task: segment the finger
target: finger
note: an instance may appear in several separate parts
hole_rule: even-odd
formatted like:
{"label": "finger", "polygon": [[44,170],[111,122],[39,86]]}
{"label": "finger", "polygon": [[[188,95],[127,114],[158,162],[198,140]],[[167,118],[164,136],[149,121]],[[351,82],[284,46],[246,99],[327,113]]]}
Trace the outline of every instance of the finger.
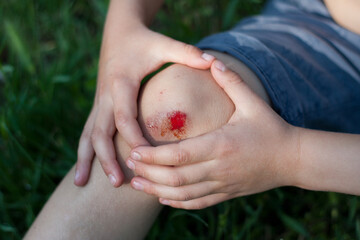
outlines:
{"label": "finger", "polygon": [[245,112],[251,111],[252,109],[258,105],[261,100],[248,86],[241,78],[241,77],[232,71],[225,67],[225,66],[220,60],[215,60],[211,67],[211,72],[213,76],[216,81],[224,90],[233,102],[235,103],[236,109]]}
{"label": "finger", "polygon": [[210,195],[191,200],[187,201],[178,201],[170,200],[165,198],[161,198],[160,197],[159,202],[164,205],[168,205],[172,207],[177,208],[192,210],[197,210],[206,208],[227,200],[230,199],[229,195],[224,193],[218,193]]}
{"label": "finger", "polygon": [[115,132],[115,128],[114,123],[113,114],[110,108],[106,107],[99,109],[99,113],[95,123],[91,138],[96,154],[103,169],[105,173],[108,177],[110,182],[114,187],[118,187],[122,184],[124,177],[119,165],[118,161],[116,160],[116,156],[114,147],[113,138]]}
{"label": "finger", "polygon": [[83,131],[80,138],[79,143],[77,154],[77,161],[76,166],[74,183],[78,186],[83,186],[87,183],[90,173],[91,165],[94,155],[94,151],[93,147],[91,143],[91,134],[95,119],[95,110],[93,110],[90,114],[86,123]]}
{"label": "finger", "polygon": [[215,57],[209,54],[205,53],[198,48],[192,45],[188,44],[168,38],[167,37],[167,41],[162,45],[163,50],[159,52],[163,55],[164,62],[173,62],[182,64],[190,67],[202,69],[208,69],[211,65],[211,64],[215,59]]}
{"label": "finger", "polygon": [[161,198],[165,198],[171,200],[182,201],[186,201],[202,197],[211,194],[218,189],[218,183],[214,181],[210,181],[202,182],[185,186],[177,187],[171,187],[158,184],[152,182],[140,177],[136,177],[132,179],[131,184],[132,187],[137,190],[144,191],[145,193],[153,195]]}
{"label": "finger", "polygon": [[124,139],[130,146],[132,148],[143,145],[150,145],[144,137],[140,127],[137,121],[137,99],[139,88],[139,83],[134,82],[130,83],[125,79],[121,80],[115,80],[113,84],[112,93],[112,97],[114,105],[114,111],[115,121],[116,127],[120,134]]}
{"label": "finger", "polygon": [[203,161],[210,160],[214,158],[214,150],[217,142],[216,132],[212,132],[200,136],[184,140],[178,143],[176,143],[154,147],[141,146],[136,148],[131,151],[130,157],[134,160],[142,161],[149,164],[168,165],[181,165],[190,164]]}
{"label": "finger", "polygon": [[176,167],[163,166],[159,165],[151,165],[142,163],[138,161],[133,161],[129,158],[126,163],[128,167],[134,171],[138,175],[142,177],[155,183],[175,187],[182,186],[200,182],[210,180],[211,176],[211,170],[215,168],[212,163],[207,161],[194,164]]}

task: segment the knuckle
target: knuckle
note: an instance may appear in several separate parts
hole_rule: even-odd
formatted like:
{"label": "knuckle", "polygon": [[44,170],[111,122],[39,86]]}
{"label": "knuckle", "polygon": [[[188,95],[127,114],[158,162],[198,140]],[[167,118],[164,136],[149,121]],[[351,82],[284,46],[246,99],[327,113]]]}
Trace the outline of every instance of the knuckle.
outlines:
{"label": "knuckle", "polygon": [[[112,99],[110,94],[106,93],[107,94],[103,94],[99,97],[98,104],[101,107],[109,105],[112,105],[113,103]],[[99,109],[98,113],[97,111],[97,117],[100,114],[104,113],[104,110],[106,109]]]}
{"label": "knuckle", "polygon": [[179,200],[184,201],[188,201],[192,199],[193,199],[191,194],[187,191],[186,190],[182,190],[180,194],[179,195]]}
{"label": "knuckle", "polygon": [[141,164],[137,164],[136,169],[135,167],[135,172],[139,175],[146,179],[149,179],[149,175],[145,169]]}
{"label": "knuckle", "polygon": [[169,178],[169,185],[175,187],[176,187],[180,186],[184,184],[184,180],[183,177],[179,176],[181,175],[175,174],[173,175]]}
{"label": "knuckle", "polygon": [[122,71],[123,67],[120,67],[119,69],[119,63],[115,61],[111,61],[111,60],[107,63],[106,68],[105,75],[104,75],[107,80],[110,80],[110,82],[114,83],[114,82],[122,79],[126,79],[126,75],[124,71]]}
{"label": "knuckle", "polygon": [[123,83],[124,82],[119,79],[114,79],[110,80],[111,82],[111,91],[113,99],[114,100],[115,100],[114,97],[118,92],[120,87],[121,88],[123,84]]}
{"label": "knuckle", "polygon": [[154,150],[146,151],[142,152],[142,158],[146,163],[151,164],[156,164],[157,152],[156,154],[157,150],[156,149]]}
{"label": "knuckle", "polygon": [[126,82],[126,78],[124,77],[120,74],[113,74],[109,75],[109,77],[110,81],[111,79],[113,90],[115,91],[119,88],[123,86]]}
{"label": "knuckle", "polygon": [[221,156],[223,157],[227,157],[233,154],[234,153],[234,149],[232,145],[228,144],[222,144],[222,147],[220,151],[221,151]]}
{"label": "knuckle", "polygon": [[107,175],[108,175],[112,172],[111,170],[113,169],[111,161],[108,160],[103,158],[102,156],[98,156],[98,157],[101,167],[105,173]]}
{"label": "knuckle", "polygon": [[98,91],[99,96],[107,95],[106,94],[106,85],[104,81],[99,81],[99,88],[98,86],[99,92]]}
{"label": "knuckle", "polygon": [[188,152],[182,149],[180,149],[176,151],[173,154],[173,160],[176,165],[180,165],[184,164],[188,162],[190,157]]}
{"label": "knuckle", "polygon": [[188,44],[184,44],[184,51],[188,54],[194,54],[198,53],[198,48],[195,47],[195,46]]}
{"label": "knuckle", "polygon": [[233,85],[238,85],[244,83],[243,81],[236,73],[233,72],[229,73],[229,75],[228,82]]}
{"label": "knuckle", "polygon": [[98,127],[94,127],[93,131],[91,133],[91,142],[94,143],[98,141],[100,139],[104,138],[105,134],[103,130],[102,129]]}
{"label": "knuckle", "polygon": [[216,155],[219,155],[223,157],[229,156],[230,154],[235,153],[233,152],[237,149],[234,149],[234,143],[228,138],[226,134],[222,133],[221,132],[218,136],[218,140],[217,149],[216,149],[218,154]]}
{"label": "knuckle", "polygon": [[119,110],[116,110],[114,114],[115,114],[115,123],[117,128],[120,129],[118,128],[123,128],[128,125],[130,118],[126,115],[122,109],[117,109]]}
{"label": "knuckle", "polygon": [[198,211],[199,210],[203,209],[207,207],[206,203],[203,201],[198,201],[195,203],[195,207]]}
{"label": "knuckle", "polygon": [[92,131],[88,129],[85,128],[82,133],[81,136],[81,141],[88,141],[91,137],[91,135]]}
{"label": "knuckle", "polygon": [[149,173],[148,174],[148,170],[147,172],[146,169],[140,167],[139,172],[140,170],[139,176],[140,174],[143,178],[148,179],[152,178],[151,177]]}
{"label": "knuckle", "polygon": [[129,77],[126,75],[122,74],[118,74],[117,76],[112,79],[113,92],[114,90],[115,92],[120,88],[132,88],[140,86],[140,82],[138,81],[134,81],[133,78]]}
{"label": "knuckle", "polygon": [[148,158],[148,163],[153,164],[157,163],[156,162],[156,154],[154,153],[149,153],[145,156],[146,158],[147,160]]}
{"label": "knuckle", "polygon": [[124,92],[126,88],[127,93],[128,92],[134,91],[132,90],[140,87],[140,81],[139,81],[132,80],[137,78],[133,77],[128,77],[127,75],[121,74],[117,73],[119,74],[112,74],[108,76],[108,80],[110,83],[112,96],[113,98],[119,94],[119,91]]}
{"label": "knuckle", "polygon": [[159,192],[158,192],[156,187],[152,185],[149,185],[148,187],[144,189],[146,193],[156,196],[159,196]]}
{"label": "knuckle", "polygon": [[112,169],[111,166],[111,162],[107,160],[101,159],[101,157],[99,157],[99,160],[103,169],[104,169],[105,173],[108,174],[110,173],[110,169]]}
{"label": "knuckle", "polygon": [[[220,166],[217,175],[218,179],[219,178],[225,183],[231,183],[236,175],[236,173],[233,168],[232,166]],[[231,188],[232,186],[227,184],[224,184],[223,188],[221,189],[227,190]],[[242,180],[238,180],[239,184],[241,181]],[[221,165],[220,163],[217,164]],[[230,188],[228,188],[229,186]]]}
{"label": "knuckle", "polygon": [[187,209],[198,210],[200,210],[206,208],[206,206],[204,202],[200,200],[196,200],[198,201],[195,201],[187,206]]}

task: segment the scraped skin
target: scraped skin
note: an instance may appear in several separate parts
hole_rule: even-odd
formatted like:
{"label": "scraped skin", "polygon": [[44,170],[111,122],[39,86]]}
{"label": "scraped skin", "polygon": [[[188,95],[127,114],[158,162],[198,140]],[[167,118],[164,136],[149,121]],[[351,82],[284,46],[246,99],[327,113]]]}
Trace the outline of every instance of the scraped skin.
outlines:
{"label": "scraped skin", "polygon": [[152,117],[146,119],[145,126],[151,133],[156,134],[160,133],[160,136],[164,137],[166,135],[170,137],[173,136],[180,140],[186,138],[187,134],[187,130],[189,123],[186,113],[179,111],[172,111],[174,112],[163,113],[159,113]]}
{"label": "scraped skin", "polygon": [[[85,187],[78,188],[73,184],[74,168],[72,168],[48,201],[26,235],[24,239],[105,239],[143,239],[153,223],[161,208],[157,198],[132,189],[129,183],[134,174],[126,167],[125,163],[130,153],[130,148],[118,133],[115,138],[117,157],[120,161],[120,165],[125,172],[126,180],[124,185],[119,188],[115,188],[110,184],[97,159],[93,163],[91,175],[89,182]],[[180,65],[173,65],[153,77],[143,88],[139,98],[139,121],[146,138],[154,145],[164,144],[196,136],[215,129],[226,123],[234,111],[234,106],[228,97],[214,81],[210,73],[204,70],[196,70]],[[170,124],[173,112],[186,113],[186,119],[183,126],[179,123],[165,135],[159,129],[155,130],[145,123],[151,119],[156,119],[160,121],[168,121],[170,115]],[[177,127],[186,133],[180,137],[173,134]],[[226,59],[221,59],[226,63]]]}
{"label": "scraped skin", "polygon": [[[197,136],[204,133],[218,128],[224,124],[231,116],[234,110],[234,106],[228,97],[216,83],[213,79],[209,71],[192,69],[182,65],[174,64],[158,74],[145,85],[145,90],[140,93],[139,116],[139,122],[142,128],[146,138],[150,140],[152,144],[162,144],[187,138]],[[148,102],[152,102],[150,107]],[[170,80],[168,76],[172,76]]]}

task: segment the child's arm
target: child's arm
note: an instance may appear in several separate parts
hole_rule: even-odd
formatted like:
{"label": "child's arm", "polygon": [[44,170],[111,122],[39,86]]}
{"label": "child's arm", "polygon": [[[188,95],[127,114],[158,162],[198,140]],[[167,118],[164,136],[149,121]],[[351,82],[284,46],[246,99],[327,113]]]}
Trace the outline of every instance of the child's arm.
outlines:
{"label": "child's arm", "polygon": [[295,186],[308,189],[324,191],[332,191],[360,195],[360,135],[326,132],[299,128],[288,124],[248,87],[241,78],[226,68],[216,59],[212,66],[211,71],[215,80],[224,90],[235,105],[235,111],[226,125],[216,130],[200,136],[184,140],[178,143],[155,147],[139,147],[134,149],[131,155],[132,159],[128,164],[138,176],[132,179],[133,188],[140,184],[144,192],[158,196],[163,204],[170,205],[178,208],[195,209],[207,207],[229,199],[252,194],[283,186]]}
{"label": "child's arm", "polygon": [[360,35],[360,0],[325,0],[325,3],[329,10],[333,18],[335,19],[338,24]]}
{"label": "child's arm", "polygon": [[297,177],[298,181],[296,185],[302,188],[324,191],[331,191],[351,194],[360,195],[360,135],[339,133],[328,132],[304,129],[300,129],[301,150],[298,165]]}
{"label": "child's arm", "polygon": [[167,62],[180,63],[195,68],[205,69],[209,67],[214,58],[193,46],[177,41],[148,29],[147,25],[151,22],[162,1],[158,0],[111,0],[106,21],[100,55],[97,89],[93,108],[87,121],[80,139],[78,150],[78,158],[76,170],[75,184],[80,186],[85,185],[89,177],[91,162],[95,152],[111,184],[117,188],[122,184],[123,174],[117,161],[114,148],[113,139],[116,129],[130,146],[148,145],[137,122],[137,98],[141,80],[148,74],[156,70]]}

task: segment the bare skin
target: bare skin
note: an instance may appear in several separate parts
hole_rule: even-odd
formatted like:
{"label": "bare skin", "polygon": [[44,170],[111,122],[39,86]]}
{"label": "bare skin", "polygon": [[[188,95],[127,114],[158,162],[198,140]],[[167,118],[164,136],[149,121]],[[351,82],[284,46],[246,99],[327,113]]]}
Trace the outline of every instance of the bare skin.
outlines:
{"label": "bare skin", "polygon": [[[131,154],[132,160],[128,158],[130,148],[118,135],[116,140],[122,167],[125,169],[123,161],[127,160],[127,165],[141,175],[132,179],[132,188],[160,197],[161,204],[188,209],[200,209],[228,199],[257,192],[284,185],[290,185],[319,190],[333,190],[358,194],[358,181],[354,181],[360,168],[358,144],[360,140],[359,135],[329,133],[292,127],[285,122],[235,74],[222,65],[216,71],[217,60],[212,67],[212,73],[218,83],[225,91],[229,97],[209,78],[209,73],[175,65],[165,70],[146,86],[140,101],[141,122],[160,113],[166,113],[178,110],[187,113],[192,119],[188,126],[189,139],[176,144],[165,145],[155,148],[158,152],[146,152],[146,149],[138,149],[142,163]],[[95,159],[91,180],[88,186],[79,189],[73,186],[70,179],[74,176],[74,169],[69,173],[46,205],[29,231],[25,239],[113,239],[117,237],[123,239],[139,239],[143,238],[160,209],[158,199],[143,194],[139,195],[127,185],[119,189],[113,189],[107,181]],[[155,145],[177,141],[177,137],[170,135],[152,134],[144,124],[140,124],[149,140]],[[168,104],[163,102],[162,95],[167,91],[171,92]],[[200,155],[210,149],[214,157],[210,159],[205,155]],[[183,104],[183,99],[190,96],[191,105]],[[183,150],[196,146],[195,154]],[[214,105],[215,113],[209,117],[208,111]],[[187,78],[178,78],[178,70]],[[261,148],[251,145],[254,140]],[[328,151],[329,155],[324,155],[323,150]],[[174,85],[168,85],[172,78]],[[206,145],[197,144],[205,141]],[[314,144],[318,150],[314,152]],[[334,148],[333,153],[328,148]],[[343,161],[337,161],[340,156]],[[196,126],[197,122],[203,125]],[[198,87],[193,85],[198,82]]]}
{"label": "bare skin", "polygon": [[[219,84],[229,96],[221,95],[214,102],[222,101],[222,106],[215,111],[215,124],[213,119],[214,114],[207,113],[201,121],[196,119],[202,117],[197,115],[208,104],[199,104],[196,113],[190,113],[196,99],[185,109],[181,109],[175,100],[169,108],[155,109],[147,114],[142,112],[155,106],[151,104],[140,111],[140,119],[141,127],[147,137],[147,141],[152,141],[155,145],[179,140],[176,136],[166,135],[160,137],[147,131],[145,119],[153,117],[160,113],[166,113],[179,109],[191,116],[190,131],[186,137],[202,136],[185,141],[181,146],[189,146],[187,155],[179,154],[178,145],[170,145],[157,153],[156,158],[153,152],[138,148],[142,162],[133,153],[131,161],[136,172],[143,177],[133,178],[132,187],[157,196],[163,204],[190,209],[206,207],[231,198],[285,185],[292,185],[315,190],[323,190],[359,194],[358,173],[360,169],[358,156],[360,155],[358,148],[360,140],[358,135],[331,133],[295,128],[281,121],[268,106],[242,83],[242,79],[234,75],[225,68],[219,68],[224,75],[213,69]],[[113,239],[115,235],[121,238],[142,239],[160,209],[156,198],[134,192],[127,183],[123,188],[115,190],[107,183],[97,160],[95,160],[89,185],[81,190],[74,187],[69,179],[75,176],[73,168],[66,177],[47,204],[29,231],[25,239]],[[190,179],[190,176],[203,176],[208,171],[212,171],[209,161],[226,163],[223,173],[216,176],[212,179],[223,184],[218,185],[209,192],[201,192],[202,196],[190,194],[180,187],[185,184],[199,182],[207,179]],[[117,136],[118,160],[125,170],[124,161],[128,158],[130,149],[125,140]],[[214,159],[206,158],[206,150],[220,139],[228,151],[217,151]],[[87,155],[82,164],[84,172],[76,179],[79,185],[85,184],[89,173],[91,158]],[[182,165],[199,163],[199,158],[203,163],[203,172],[198,171],[195,175],[189,170],[176,172]],[[246,127],[239,123],[239,112],[233,118],[234,103],[237,111],[242,109],[242,104],[246,104],[247,120],[240,123],[247,123]],[[176,166],[169,171],[168,167],[161,169],[154,174],[146,175],[151,164]],[[201,133],[217,129],[231,119],[230,125],[209,134],[217,134],[215,139]],[[241,178],[241,171],[234,171],[240,166],[247,169],[245,179],[226,178],[226,176],[235,175]],[[265,156],[270,153],[277,162],[266,161],[267,165],[274,168],[261,168]],[[88,139],[82,139],[81,155],[92,147]],[[254,151],[235,152],[243,143],[250,143],[248,147]],[[264,117],[280,130],[274,133],[268,121],[258,121]],[[212,100],[219,96],[210,91],[211,95],[203,98]],[[103,144],[110,146],[111,142],[110,132]],[[204,84],[200,85],[191,92],[196,96]],[[207,127],[192,125],[194,122],[206,122]],[[160,190],[161,186],[176,187],[178,191],[169,188]],[[111,169],[112,164],[107,165],[103,160],[104,169]],[[116,178],[114,186],[121,184],[122,179]],[[172,87],[174,93],[178,93],[178,85]],[[273,151],[282,147],[288,152]],[[143,181],[141,186],[134,184],[136,180]],[[89,118],[90,128],[95,122]],[[218,87],[215,92],[225,93]],[[258,160],[252,166],[246,163],[254,163],[254,159]],[[242,96],[241,101],[235,96]],[[168,77],[174,79],[176,74]],[[195,150],[189,148],[197,145]],[[234,135],[235,131],[242,134]],[[243,157],[244,152],[250,153]],[[259,145],[264,148],[256,149]],[[223,167],[225,164],[215,166]],[[189,96],[187,91],[184,96]],[[111,118],[107,123],[111,124]],[[240,159],[243,164],[239,165]]]}
{"label": "bare skin", "polygon": [[211,68],[213,77],[229,96],[235,106],[235,111],[227,123],[219,129],[197,137],[184,140],[178,143],[155,147],[138,147],[133,150],[127,164],[132,169],[138,174],[132,181],[133,188],[159,197],[161,203],[177,208],[190,209],[196,209],[205,208],[229,199],[252,194],[283,186],[293,186],[320,191],[330,191],[360,195],[360,183],[358,174],[360,170],[360,135],[318,131],[295,127],[287,123],[282,119],[260,98],[251,90],[238,75],[228,69],[216,59]]}
{"label": "bare skin", "polygon": [[[211,55],[205,54],[193,46],[179,42],[167,37],[149,30],[148,27],[163,1],[159,0],[150,1],[142,0],[125,0],[121,1],[111,0],[104,31],[99,67],[98,84],[93,108],[84,127],[79,143],[77,169],[74,183],[79,186],[85,185],[89,177],[92,159],[96,153],[105,173],[114,187],[119,187],[123,181],[123,174],[115,156],[115,149],[112,139],[117,129],[131,147],[150,144],[144,137],[136,120],[138,114],[136,103],[141,79],[146,75],[159,67],[166,62],[176,62],[195,68],[204,69],[208,68],[214,59]],[[340,25],[360,35],[360,0],[324,0],[326,5],[335,21]]]}
{"label": "bare skin", "polygon": [[93,107],[86,122],[79,141],[77,166],[76,167],[75,184],[79,186],[85,185],[88,179],[95,152],[105,173],[114,187],[118,187],[122,184],[124,177],[116,158],[113,138],[117,130],[131,147],[149,144],[142,132],[136,119],[138,114],[137,101],[141,80],[148,74],[156,70],[165,63],[170,62],[180,63],[194,68],[203,69],[208,69],[215,57],[204,53],[195,47],[175,40],[150,30],[148,27],[163,0],[111,0],[104,29],[100,56],[97,88]]}
{"label": "bare skin", "polygon": [[[97,158],[95,158],[88,184],[84,187],[77,187],[71,182],[75,174],[75,168],[71,169],[49,200],[26,235],[25,239],[143,239],[161,208],[158,198],[133,190],[129,183],[134,176],[125,163],[130,154],[130,147],[118,133],[115,138],[115,148],[117,152],[116,156],[119,161],[121,168],[125,170],[125,184],[120,188],[114,188],[108,181]],[[173,65],[158,74],[144,87],[139,100],[140,125],[148,141],[155,146],[180,140],[172,134],[162,136],[152,133],[144,122],[158,114],[166,114],[175,110],[185,112],[188,117],[185,138],[194,137],[216,129],[225,124],[234,110],[234,105],[213,79],[209,71],[198,70],[179,65]]]}

